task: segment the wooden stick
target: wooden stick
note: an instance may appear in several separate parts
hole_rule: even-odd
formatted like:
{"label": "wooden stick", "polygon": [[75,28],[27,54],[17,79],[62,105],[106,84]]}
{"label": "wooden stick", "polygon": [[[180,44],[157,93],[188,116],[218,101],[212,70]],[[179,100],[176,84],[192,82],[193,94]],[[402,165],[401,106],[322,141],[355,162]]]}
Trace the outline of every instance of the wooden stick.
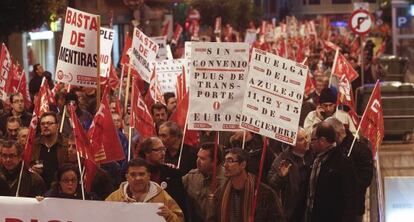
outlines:
{"label": "wooden stick", "polygon": [[97,66],[97,83],[96,100],[97,106],[95,107],[99,108],[100,104],[101,97],[100,80],[100,25],[100,16],[97,16],[97,21],[98,25],[97,30]]}
{"label": "wooden stick", "polygon": [[81,164],[80,155],[78,151],[77,152],[77,158],[78,164],[80,175],[81,189],[82,195],[82,199],[85,200],[84,182],[83,177],[83,173]]}

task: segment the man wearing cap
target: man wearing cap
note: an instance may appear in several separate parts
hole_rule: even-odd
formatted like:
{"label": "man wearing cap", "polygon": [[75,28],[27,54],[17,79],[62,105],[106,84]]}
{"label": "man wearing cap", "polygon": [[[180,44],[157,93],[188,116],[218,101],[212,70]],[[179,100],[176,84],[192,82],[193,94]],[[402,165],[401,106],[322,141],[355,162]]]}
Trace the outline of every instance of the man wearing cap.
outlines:
{"label": "man wearing cap", "polygon": [[337,110],[337,104],[336,106],[337,99],[337,95],[330,88],[326,88],[321,91],[319,102],[319,104],[316,109],[308,114],[305,119],[304,123],[304,127],[307,133],[310,134],[314,125],[326,119],[327,118],[332,116],[336,118],[341,121],[345,125],[343,126],[347,127],[354,135],[356,131],[356,128],[352,121],[350,115],[346,112],[342,110]]}

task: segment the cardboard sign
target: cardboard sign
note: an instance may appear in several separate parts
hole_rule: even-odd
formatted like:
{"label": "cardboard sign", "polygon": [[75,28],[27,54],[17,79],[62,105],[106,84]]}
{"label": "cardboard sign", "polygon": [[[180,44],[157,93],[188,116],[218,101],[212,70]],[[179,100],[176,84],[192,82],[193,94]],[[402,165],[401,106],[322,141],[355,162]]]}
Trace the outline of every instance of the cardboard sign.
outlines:
{"label": "cardboard sign", "polygon": [[109,77],[109,75],[111,64],[111,55],[114,38],[114,30],[106,28],[101,27],[100,32],[100,58],[101,56],[100,65],[100,75],[103,77]]}
{"label": "cardboard sign", "polygon": [[252,54],[242,110],[241,128],[293,145],[296,143],[297,134],[302,103],[308,70],[306,66],[261,50],[254,48]]}
{"label": "cardboard sign", "polygon": [[218,43],[192,42],[191,47],[190,88],[188,128],[195,130],[204,130],[233,131],[239,129],[240,112],[246,81],[246,77],[249,55],[249,45],[246,43]]}
{"label": "cardboard sign", "polygon": [[156,73],[160,87],[162,93],[171,92],[176,92],[176,88],[177,76],[178,75],[182,73],[183,65],[185,70],[185,68],[187,61],[184,59],[178,59],[174,60],[164,60],[156,62]]}
{"label": "cardboard sign", "polygon": [[143,33],[143,32],[136,28],[134,28],[133,38],[132,43],[132,51],[130,55],[131,61],[132,59],[132,64],[141,76],[143,80],[149,83],[150,79],[154,66],[154,61],[158,52],[159,48],[158,44],[150,38]]}
{"label": "cardboard sign", "polygon": [[156,58],[158,60],[163,60],[168,59],[167,52],[167,36],[159,36],[157,37],[151,37],[151,38],[159,47],[159,49]]}
{"label": "cardboard sign", "polygon": [[97,81],[97,65],[98,61],[97,54],[97,44],[98,20],[98,15],[96,15],[84,12],[68,7],[66,12],[64,29],[59,53],[57,57],[56,80],[67,84],[90,87],[96,87]]}
{"label": "cardboard sign", "polygon": [[0,196],[0,221],[15,222],[29,222],[27,221],[38,222],[53,221],[70,222],[92,221],[107,222],[119,221],[128,222],[145,222],[149,221],[154,222],[165,222],[165,219],[157,214],[160,203],[135,203],[113,202],[79,200],[52,198],[46,198],[40,202],[33,198],[7,197]]}

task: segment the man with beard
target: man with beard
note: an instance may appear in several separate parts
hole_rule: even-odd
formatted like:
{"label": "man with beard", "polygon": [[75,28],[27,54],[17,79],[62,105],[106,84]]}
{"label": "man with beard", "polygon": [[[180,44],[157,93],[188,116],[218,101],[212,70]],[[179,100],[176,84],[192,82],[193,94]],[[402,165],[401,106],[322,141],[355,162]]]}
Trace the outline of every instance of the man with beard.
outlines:
{"label": "man with beard", "polygon": [[67,146],[66,142],[63,137],[60,136],[58,131],[59,129],[59,124],[57,120],[56,114],[52,112],[45,112],[41,117],[39,123],[41,136],[35,139],[33,146],[31,161],[36,162],[40,161],[43,165],[43,167],[32,167],[32,169],[39,173],[42,177],[45,182],[48,189],[49,189],[51,184],[54,180],[57,169],[63,165],[67,161],[68,157],[67,152]]}

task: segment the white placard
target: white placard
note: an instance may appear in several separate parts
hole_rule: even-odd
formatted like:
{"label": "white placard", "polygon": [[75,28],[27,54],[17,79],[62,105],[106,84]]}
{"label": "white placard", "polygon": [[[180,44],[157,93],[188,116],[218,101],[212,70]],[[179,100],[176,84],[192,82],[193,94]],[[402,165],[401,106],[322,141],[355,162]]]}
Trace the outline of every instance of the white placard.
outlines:
{"label": "white placard", "polygon": [[384,180],[385,209],[385,222],[409,222],[413,221],[414,215],[414,177],[385,177]]}
{"label": "white placard", "polygon": [[261,50],[254,48],[251,58],[249,71],[242,110],[241,128],[290,144],[294,145],[296,140],[302,103],[308,70],[306,66]]}
{"label": "white placard", "polygon": [[256,41],[257,35],[257,31],[254,29],[247,29],[246,32],[244,42],[252,44]]}
{"label": "white placard", "polygon": [[156,62],[156,73],[157,77],[160,87],[162,93],[171,92],[176,92],[176,87],[177,75],[181,74],[182,73],[183,65],[185,70],[185,68],[187,61],[188,60],[182,59],[178,59],[174,60],[164,60]]}
{"label": "white placard", "polygon": [[159,203],[133,203],[115,202],[93,201],[75,200],[69,199],[47,198],[40,202],[33,198],[7,197],[0,196],[0,221],[20,222],[37,221],[41,222],[48,221],[81,222],[88,221],[111,222],[115,221],[130,222],[165,222],[164,218],[156,214],[160,205]]}
{"label": "white placard", "polygon": [[101,26],[100,33],[100,58],[101,56],[100,65],[100,75],[103,77],[108,77],[109,75],[111,64],[111,55],[114,38],[114,30],[102,27]]}
{"label": "white placard", "polygon": [[243,98],[246,81],[246,75],[248,67],[249,51],[249,45],[246,43],[220,43],[192,42],[191,47],[190,88],[190,99],[188,125],[188,129],[200,130],[234,131],[239,129],[240,112]]}
{"label": "white placard", "polygon": [[157,37],[151,37],[151,38],[159,47],[159,49],[156,58],[158,60],[163,60],[168,59],[167,52],[168,54],[167,50],[166,45],[167,47],[167,36],[159,36]]}
{"label": "white placard", "polygon": [[96,15],[84,12],[68,7],[66,12],[64,29],[59,53],[57,57],[58,58],[56,70],[56,79],[57,81],[73,85],[92,87],[96,87],[97,79],[97,60],[98,62],[97,53],[97,32],[99,24],[98,23],[98,15]]}
{"label": "white placard", "polygon": [[149,83],[150,82],[150,78],[152,74],[154,63],[153,63],[155,59],[158,52],[159,47],[157,43],[143,33],[143,32],[136,28],[134,28],[134,31],[132,43],[132,51],[130,55],[131,61],[132,59],[132,64],[141,76],[143,80]]}

